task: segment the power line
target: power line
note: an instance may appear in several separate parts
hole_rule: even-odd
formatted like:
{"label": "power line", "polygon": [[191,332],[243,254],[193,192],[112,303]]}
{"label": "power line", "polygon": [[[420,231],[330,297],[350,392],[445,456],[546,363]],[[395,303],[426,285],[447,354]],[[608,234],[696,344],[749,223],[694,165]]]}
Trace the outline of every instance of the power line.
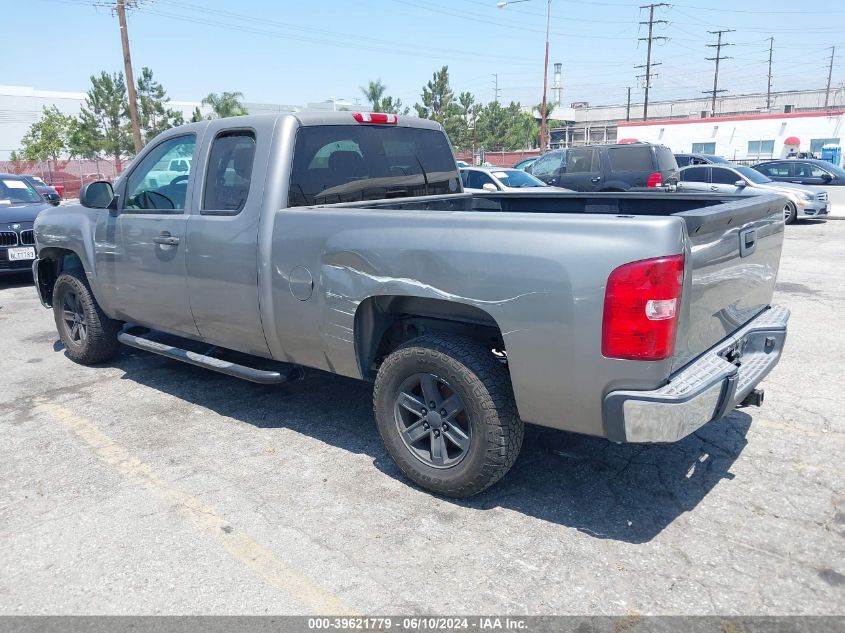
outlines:
{"label": "power line", "polygon": [[498,76],[497,72],[492,74],[493,78],[494,90],[494,102],[498,103],[499,99],[500,90],[498,86]]}
{"label": "power line", "polygon": [[824,106],[827,108],[829,103],[830,89],[834,60],[836,47],[832,45],[829,65],[829,69],[826,88],[825,98],[825,102]]}
{"label": "power line", "polygon": [[646,64],[637,66],[634,68],[645,68],[645,74],[637,77],[645,77],[644,96],[643,120],[647,120],[648,112],[649,90],[651,86],[652,71],[652,67],[660,64],[660,62],[652,62],[651,56],[652,50],[652,44],[654,40],[663,41],[668,41],[667,37],[653,35],[653,28],[655,24],[668,24],[667,20],[654,20],[654,9],[657,7],[669,7],[668,3],[652,3],[652,4],[640,6],[640,9],[649,9],[649,18],[647,22],[643,21],[638,22],[641,25],[648,25],[648,34],[647,38],[638,38],[638,41],[647,41],[647,51]]}
{"label": "power line", "polygon": [[[715,61],[714,82],[712,92],[712,97],[711,116],[716,116],[716,98],[718,93],[728,91],[724,89],[718,89],[718,84],[719,64],[722,59],[732,59],[729,57],[721,56],[721,47],[732,45],[727,43],[722,43],[722,35],[734,31],[733,29],[722,29],[715,31],[708,31],[708,33],[717,35],[717,43],[705,45],[708,47],[716,48],[716,56],[713,58],[704,58],[709,61]],[[705,94],[712,91],[704,91]]]}

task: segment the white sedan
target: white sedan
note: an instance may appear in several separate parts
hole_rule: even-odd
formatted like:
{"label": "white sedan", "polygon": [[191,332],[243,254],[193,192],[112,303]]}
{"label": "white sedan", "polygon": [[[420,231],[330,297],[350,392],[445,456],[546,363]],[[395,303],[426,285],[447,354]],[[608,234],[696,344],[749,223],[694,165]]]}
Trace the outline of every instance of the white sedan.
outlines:
{"label": "white sedan", "polygon": [[469,167],[460,169],[464,191],[476,193],[482,192],[523,191],[528,190],[538,192],[543,191],[554,192],[569,191],[562,188],[549,186],[537,178],[521,170],[510,168],[499,168],[493,167],[489,168]]}

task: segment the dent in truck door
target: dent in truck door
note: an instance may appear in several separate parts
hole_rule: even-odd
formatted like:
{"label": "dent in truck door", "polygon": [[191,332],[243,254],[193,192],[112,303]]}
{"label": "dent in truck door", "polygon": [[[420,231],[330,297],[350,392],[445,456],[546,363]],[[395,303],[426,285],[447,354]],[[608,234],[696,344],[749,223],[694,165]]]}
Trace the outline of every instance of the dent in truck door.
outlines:
{"label": "dent in truck door", "polygon": [[196,144],[196,134],[169,137],[147,153],[125,178],[118,215],[115,219],[116,245],[112,268],[115,290],[113,307],[117,317],[165,330],[196,337],[197,333],[188,299],[185,262],[186,204],[190,197],[193,184],[191,171],[161,183],[155,176],[175,157],[193,157]]}
{"label": "dent in truck door", "polygon": [[188,221],[188,241],[187,264],[190,301],[197,328],[203,339],[221,346],[260,356],[270,356],[259,314],[258,277],[258,232],[264,177],[273,129],[224,129],[225,121],[210,124],[200,155],[209,157],[201,161],[203,173],[196,174],[198,184]]}

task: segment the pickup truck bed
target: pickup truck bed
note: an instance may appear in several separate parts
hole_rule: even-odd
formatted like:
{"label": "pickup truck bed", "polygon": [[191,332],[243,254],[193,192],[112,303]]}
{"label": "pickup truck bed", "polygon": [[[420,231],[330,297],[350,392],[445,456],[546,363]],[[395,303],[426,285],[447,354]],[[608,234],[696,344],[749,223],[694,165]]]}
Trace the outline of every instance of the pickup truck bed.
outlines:
{"label": "pickup truck bed", "polygon": [[[136,325],[267,359],[375,381],[376,421],[393,458],[415,482],[444,494],[467,495],[490,485],[506,471],[519,448],[522,421],[624,441],[674,441],[740,404],[777,362],[783,345],[788,312],[770,306],[783,240],[782,200],[777,196],[741,197],[655,193],[463,194],[452,155],[437,124],[413,119],[393,121],[390,129],[342,112],[337,115],[258,116],[193,124],[167,132],[151,144],[100,202],[89,191],[80,197],[89,207],[66,205],[41,213],[35,227],[40,256],[34,268],[43,303],[53,306],[63,339],[61,295],[82,292],[65,274],[74,274],[90,291],[109,328]],[[234,170],[248,179],[238,210],[205,209],[217,141],[234,137],[254,139],[252,171]],[[160,159],[155,151],[192,138],[191,174],[183,178],[184,209],[145,209],[177,185],[131,197],[135,172]],[[464,395],[467,438],[451,437],[444,449],[440,424],[453,417],[446,406],[436,418],[423,401],[450,403],[448,393]],[[401,444],[418,428],[405,418],[408,401],[428,434]],[[424,386],[426,374],[436,378],[440,396]],[[480,383],[488,387],[486,404],[476,400]],[[498,437],[494,447],[469,438]]]}

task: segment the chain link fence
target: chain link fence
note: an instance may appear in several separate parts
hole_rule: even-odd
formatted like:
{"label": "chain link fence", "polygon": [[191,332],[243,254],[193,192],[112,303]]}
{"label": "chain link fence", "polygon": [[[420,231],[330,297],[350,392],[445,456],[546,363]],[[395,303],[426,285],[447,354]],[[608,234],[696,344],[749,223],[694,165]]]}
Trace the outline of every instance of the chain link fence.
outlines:
{"label": "chain link fence", "polygon": [[81,187],[85,184],[98,180],[114,181],[128,164],[130,160],[105,160],[68,159],[55,161],[0,161],[0,173],[19,174],[29,174],[38,176],[58,190],[63,199],[77,198]]}

